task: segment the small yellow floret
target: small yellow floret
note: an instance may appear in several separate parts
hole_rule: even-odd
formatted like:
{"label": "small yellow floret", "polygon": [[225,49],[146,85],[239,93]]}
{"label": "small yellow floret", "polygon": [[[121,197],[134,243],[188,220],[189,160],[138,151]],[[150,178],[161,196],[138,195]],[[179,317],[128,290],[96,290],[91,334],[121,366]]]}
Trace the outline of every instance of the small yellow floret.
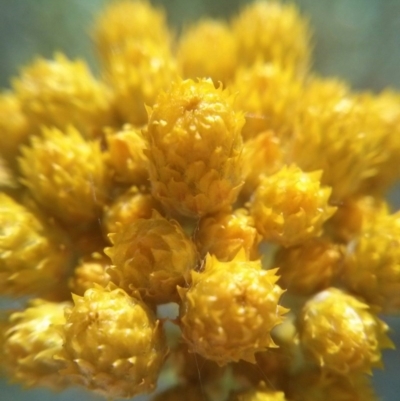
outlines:
{"label": "small yellow floret", "polygon": [[237,45],[234,36],[227,24],[217,20],[206,19],[198,22],[186,30],[180,40],[177,51],[177,61],[184,78],[211,78],[216,85],[220,82],[226,85],[233,77],[238,63]]}
{"label": "small yellow floret", "polygon": [[276,242],[284,246],[293,246],[313,237],[319,236],[322,231],[322,227],[326,220],[332,216],[336,209],[329,205],[330,188],[320,186],[321,171],[306,173],[295,166],[283,167],[278,173],[268,177],[264,177],[254,194],[251,205],[251,213],[254,219],[257,230],[262,234],[265,240]]}
{"label": "small yellow floret", "polygon": [[204,79],[197,82],[190,80],[179,81],[173,84],[170,91],[160,93],[154,108],[150,111],[148,128],[145,132],[148,142],[147,154],[150,161],[150,177],[153,193],[165,206],[184,215],[197,216],[219,211],[235,201],[242,183],[242,164],[241,160],[242,142],[240,132],[244,122],[243,115],[234,111],[232,106],[233,98],[228,92],[214,86],[211,80]]}
{"label": "small yellow floret", "polygon": [[208,255],[205,261],[204,270],[200,273],[192,271],[192,283],[189,288],[179,289],[182,300],[180,312],[182,335],[189,345],[190,352],[198,353],[205,358],[216,361],[220,366],[243,359],[250,362],[255,363],[255,353],[262,351],[269,347],[276,347],[270,335],[272,329],[283,320],[282,315],[286,310],[277,304],[283,291],[276,283],[277,279],[276,270],[262,270],[261,260],[253,262],[246,260],[244,252],[240,252],[235,259],[229,262],[220,262],[213,256]]}
{"label": "small yellow floret", "polygon": [[129,398],[141,393],[146,393],[154,390],[160,369],[163,363],[167,351],[165,339],[160,322],[155,317],[151,310],[140,300],[130,297],[122,290],[109,285],[106,289],[97,286],[86,291],[83,297],[73,296],[75,306],[66,310],[66,323],[62,331],[64,340],[63,349],[56,357],[65,364],[66,368],[59,372],[75,383],[81,385],[108,398]]}
{"label": "small yellow floret", "polygon": [[108,271],[113,281],[126,291],[134,294],[138,290],[145,300],[157,303],[175,302],[179,299],[177,291],[177,285],[184,285],[189,280],[191,270],[197,266],[197,252],[193,242],[189,239],[176,221],[170,221],[155,212],[150,219],[139,219],[128,225],[120,227],[116,234],[111,234],[110,238],[113,246],[105,250],[106,254],[111,258],[113,265]]}
{"label": "small yellow floret", "polygon": [[68,386],[68,379],[59,375],[58,370],[63,366],[60,361],[54,359],[54,355],[62,350],[62,338],[57,326],[65,323],[64,310],[68,303],[53,303],[35,299],[26,310],[12,314],[10,318],[10,325],[5,335],[2,364],[11,380],[18,382],[27,387],[42,386],[58,389]]}
{"label": "small yellow floret", "polygon": [[47,211],[69,225],[74,224],[84,224],[95,220],[100,217],[102,207],[107,200],[110,184],[109,173],[106,168],[105,162],[100,147],[100,143],[92,141],[85,141],[76,129],[69,127],[65,133],[55,128],[49,129],[44,129],[42,137],[32,137],[31,146],[22,148],[23,155],[20,159],[20,167],[23,177],[23,183],[30,191],[35,200]]}
{"label": "small yellow floret", "polygon": [[94,78],[83,61],[71,61],[61,54],[56,54],[53,60],[38,59],[23,69],[20,76],[13,81],[13,86],[20,102],[23,111],[28,118],[31,130],[37,132],[42,125],[56,127],[62,130],[72,124],[87,137],[101,136],[103,126],[112,124],[114,116],[111,107],[111,93],[105,85]]}
{"label": "small yellow floret", "polygon": [[387,348],[393,348],[393,344],[387,336],[388,326],[371,312],[368,305],[349,295],[335,288],[330,288],[317,294],[306,303],[299,317],[299,328],[301,344],[311,358],[320,366],[342,374],[348,374],[349,372],[370,373],[373,367],[382,367],[382,359],[381,350]]}
{"label": "small yellow floret", "polygon": [[292,4],[284,4],[278,1],[255,1],[242,9],[238,16],[234,19],[232,24],[238,45],[238,51],[240,55],[240,60],[242,63],[251,64],[258,60],[266,62],[274,62],[283,67],[287,67],[291,68],[301,75],[305,74],[309,70],[311,48],[310,39],[311,35],[308,23],[300,14],[297,8]]}

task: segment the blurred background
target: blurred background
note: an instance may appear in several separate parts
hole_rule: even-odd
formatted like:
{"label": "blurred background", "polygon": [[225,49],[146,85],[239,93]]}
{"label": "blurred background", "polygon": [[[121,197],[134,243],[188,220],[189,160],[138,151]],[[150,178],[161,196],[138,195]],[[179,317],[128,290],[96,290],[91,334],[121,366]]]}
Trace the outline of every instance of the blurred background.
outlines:
{"label": "blurred background", "polygon": [[[314,58],[314,69],[324,76],[335,76],[349,81],[354,88],[378,91],[388,87],[400,90],[400,0],[296,0],[295,2],[309,19],[314,30],[315,53]],[[95,15],[108,0],[0,0],[0,88],[7,88],[12,77],[18,74],[20,66],[28,63],[37,55],[51,57],[55,51],[62,51],[72,58],[79,57],[86,59],[96,72],[96,56],[93,50],[90,37],[90,29]],[[242,5],[249,1],[243,0],[153,0],[153,4],[162,5],[166,8],[171,25],[178,30],[187,23],[205,15],[222,18],[235,14]],[[73,390],[60,394],[39,390],[25,392],[17,386],[8,385],[5,381],[0,379],[0,401],[46,401],[99,400],[80,390]],[[400,351],[385,352],[385,371],[375,371],[374,376],[375,384],[382,401],[398,401],[400,397]],[[400,326],[399,319],[388,317],[387,321],[393,330],[392,337],[400,349]],[[400,208],[400,192],[398,187],[390,195],[395,208]],[[137,401],[147,398],[136,397]]]}

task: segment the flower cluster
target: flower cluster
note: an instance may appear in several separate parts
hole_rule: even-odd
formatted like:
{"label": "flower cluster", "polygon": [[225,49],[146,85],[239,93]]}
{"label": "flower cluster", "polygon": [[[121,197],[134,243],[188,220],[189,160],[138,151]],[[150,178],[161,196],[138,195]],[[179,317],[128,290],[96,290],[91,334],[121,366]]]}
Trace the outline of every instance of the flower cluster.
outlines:
{"label": "flower cluster", "polygon": [[[59,53],[51,60],[37,58],[12,81],[12,90],[0,93],[0,295],[21,299],[21,311],[3,311],[0,327],[1,370],[10,380],[28,387],[44,386],[59,390],[76,384],[112,400],[155,391],[161,371],[173,378],[170,388],[154,396],[153,400],[297,401],[376,400],[368,375],[374,368],[382,366],[382,350],[394,347],[379,313],[400,313],[400,214],[391,212],[384,193],[400,179],[400,94],[356,92],[338,80],[318,77],[311,69],[312,49],[310,25],[295,6],[273,0],[250,3],[229,21],[206,19],[192,24],[177,38],[167,25],[165,13],[145,0],[119,0],[108,4],[94,23],[93,36],[103,71],[101,79],[94,76],[83,61],[73,61]],[[164,305],[180,310],[175,317],[163,318]]]}

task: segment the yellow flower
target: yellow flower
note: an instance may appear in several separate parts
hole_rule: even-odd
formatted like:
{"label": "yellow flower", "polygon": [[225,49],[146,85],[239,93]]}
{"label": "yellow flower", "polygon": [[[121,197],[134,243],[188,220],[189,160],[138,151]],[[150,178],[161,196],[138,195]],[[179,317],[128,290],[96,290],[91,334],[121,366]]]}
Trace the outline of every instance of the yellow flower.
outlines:
{"label": "yellow flower", "polygon": [[330,188],[322,187],[320,183],[321,171],[306,173],[292,165],[283,168],[272,176],[264,177],[254,194],[250,207],[251,214],[254,219],[256,228],[267,241],[273,241],[284,246],[293,246],[321,234],[323,224],[332,216],[336,209],[329,205]]}
{"label": "yellow flower", "polygon": [[242,114],[234,111],[232,105],[233,97],[221,88],[215,88],[211,80],[201,80],[197,82],[190,80],[174,82],[169,92],[161,92],[154,107],[150,112],[148,126],[144,133],[148,141],[147,155],[150,161],[150,177],[153,195],[168,208],[181,214],[194,217],[216,212],[233,203],[236,199],[242,183],[242,165],[241,161],[242,141],[240,133],[244,120]]}
{"label": "yellow flower", "polygon": [[155,211],[150,219],[138,219],[130,224],[119,228],[116,234],[111,234],[110,238],[113,246],[105,250],[106,254],[110,257],[113,265],[108,271],[113,281],[126,291],[133,294],[138,291],[147,302],[162,303],[174,302],[178,300],[177,285],[184,285],[190,278],[190,273],[197,265],[197,252],[194,245],[176,221],[169,221]]}
{"label": "yellow flower", "polygon": [[42,295],[51,290],[65,279],[71,262],[70,245],[65,235],[53,225],[44,223],[42,219],[36,216],[23,206],[19,204],[5,194],[0,194],[0,293],[4,295],[19,296],[38,294]]}
{"label": "yellow flower", "polygon": [[152,311],[139,299],[131,298],[122,290],[110,285],[106,288],[97,286],[86,291],[83,297],[73,296],[75,305],[65,311],[66,323],[62,329],[63,339],[63,349],[55,357],[64,364],[66,368],[59,372],[72,382],[83,386],[106,397],[113,398],[129,398],[141,393],[151,392],[155,387],[157,378],[167,352],[165,340],[160,321],[156,319]]}
{"label": "yellow flower", "polygon": [[269,347],[276,347],[270,335],[272,329],[284,320],[281,315],[287,310],[278,305],[279,299],[283,292],[279,286],[275,284],[278,279],[275,270],[262,270],[260,260],[253,262],[246,260],[244,252],[240,252],[231,262],[220,262],[213,256],[207,255],[202,273],[192,271],[192,283],[190,287],[179,289],[182,300],[180,313],[182,336],[189,345],[190,352],[195,352],[208,359],[216,362],[220,365],[238,361],[242,359],[250,362],[255,363],[255,353],[263,351]]}
{"label": "yellow flower", "polygon": [[88,138],[100,136],[102,127],[114,123],[111,92],[105,85],[94,78],[83,61],[71,61],[61,54],[56,54],[53,60],[48,60],[39,58],[22,70],[21,75],[13,80],[13,87],[24,112],[28,118],[30,130],[37,133],[42,125],[56,127],[63,130],[68,126],[73,125]]}
{"label": "yellow flower", "polygon": [[85,224],[92,222],[100,217],[101,209],[107,200],[110,183],[109,174],[106,167],[99,143],[92,141],[85,141],[76,129],[69,127],[65,133],[55,128],[49,129],[44,129],[42,137],[32,137],[31,146],[22,148],[22,156],[20,160],[20,167],[23,177],[23,183],[30,191],[35,200],[47,211],[68,225]]}
{"label": "yellow flower", "polygon": [[370,373],[372,368],[382,366],[381,350],[387,348],[393,348],[393,344],[387,336],[388,326],[371,312],[368,305],[336,288],[330,288],[317,294],[305,304],[299,318],[300,342],[307,353],[319,366],[338,373],[345,374],[353,372]]}
{"label": "yellow flower", "polygon": [[62,350],[62,338],[57,326],[65,323],[64,310],[70,303],[52,303],[37,299],[31,302],[28,308],[20,312],[16,312],[11,315],[8,329],[5,334],[2,365],[10,379],[20,383],[27,387],[42,386],[58,389],[65,387],[69,384],[68,379],[59,375],[58,370],[63,366],[60,361],[54,359],[54,355]]}
{"label": "yellow flower", "polygon": [[178,44],[177,53],[177,61],[184,78],[211,78],[215,84],[221,82],[225,85],[233,78],[238,61],[237,45],[234,37],[228,25],[218,20],[204,19],[191,26],[185,30]]}
{"label": "yellow flower", "polygon": [[252,64],[259,59],[266,62],[274,62],[283,67],[288,67],[294,70],[299,74],[304,74],[309,70],[311,48],[310,39],[311,35],[308,23],[300,14],[297,8],[292,4],[283,4],[278,1],[255,1],[242,9],[240,13],[233,19],[232,24],[238,46],[238,51],[240,55],[240,62],[247,64]]}

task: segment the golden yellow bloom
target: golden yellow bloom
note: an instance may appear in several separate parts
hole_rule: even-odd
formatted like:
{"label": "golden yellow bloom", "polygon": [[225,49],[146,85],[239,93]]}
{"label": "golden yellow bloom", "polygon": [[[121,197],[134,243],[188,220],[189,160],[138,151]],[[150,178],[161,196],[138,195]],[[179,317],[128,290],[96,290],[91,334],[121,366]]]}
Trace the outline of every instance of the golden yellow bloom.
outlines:
{"label": "golden yellow bloom", "polygon": [[331,372],[307,369],[291,378],[288,382],[287,394],[290,400],[297,401],[377,401],[379,400],[374,390],[369,376],[362,374],[343,375]]}
{"label": "golden yellow bloom", "polygon": [[275,174],[269,177],[264,177],[254,194],[250,208],[257,229],[267,241],[273,241],[284,246],[293,246],[321,234],[323,225],[334,213],[336,209],[329,205],[330,188],[320,186],[321,171],[306,173],[294,165],[283,168]]}
{"label": "golden yellow bloom", "polygon": [[286,310],[278,305],[279,299],[283,292],[279,286],[275,284],[278,279],[275,270],[262,270],[260,260],[253,262],[246,260],[244,252],[240,252],[231,262],[219,262],[216,257],[208,255],[202,272],[192,272],[192,283],[190,287],[179,289],[182,300],[180,312],[182,335],[188,344],[190,352],[195,352],[208,359],[216,361],[221,366],[241,359],[255,363],[255,353],[264,350],[269,347],[276,347],[270,335],[272,329],[282,321],[282,315]]}
{"label": "golden yellow bloom", "polygon": [[179,385],[168,389],[162,392],[151,399],[151,401],[208,401],[209,397],[203,392],[202,387],[195,386],[188,384],[190,385]]}
{"label": "golden yellow bloom", "polygon": [[176,80],[178,76],[176,63],[169,49],[162,46],[152,41],[137,41],[133,40],[126,43],[124,47],[123,51],[111,54],[107,68],[107,78],[113,89],[116,103],[116,108],[123,122],[139,126],[147,123],[148,117],[145,106],[151,106],[155,103],[158,93],[169,88],[172,81]]}
{"label": "golden yellow bloom", "polygon": [[168,45],[170,40],[170,35],[166,21],[165,13],[162,9],[152,6],[148,0],[118,0],[110,3],[99,15],[93,28],[93,37],[98,50],[104,62],[107,62],[114,54],[122,51],[127,43],[133,40],[144,41],[151,41],[158,44]]}
{"label": "golden yellow bloom", "polygon": [[73,296],[75,306],[66,310],[66,323],[62,330],[64,341],[63,350],[55,356],[67,366],[60,372],[73,382],[110,398],[129,398],[141,393],[151,392],[155,387],[159,371],[163,363],[166,353],[166,344],[161,325],[152,312],[142,301],[130,297],[122,290],[110,285],[106,288],[97,286],[86,291],[83,297]]}
{"label": "golden yellow bloom", "polygon": [[126,124],[121,131],[115,132],[108,132],[106,135],[107,151],[107,161],[115,173],[113,178],[116,182],[134,185],[146,184],[148,181],[148,160],[143,151],[146,147],[146,143],[140,130]]}
{"label": "golden yellow bloom", "polygon": [[237,71],[231,90],[237,93],[235,104],[236,109],[245,112],[246,122],[243,128],[242,133],[245,140],[256,137],[261,132],[268,130],[274,130],[279,138],[287,139],[291,136],[293,116],[297,109],[299,101],[302,101],[302,81],[296,78],[292,70],[288,68],[283,68],[276,64],[259,62],[247,68],[242,68]]}
{"label": "golden yellow bloom", "polygon": [[174,83],[169,92],[161,92],[154,107],[150,112],[148,129],[144,132],[148,140],[148,155],[150,162],[150,178],[154,196],[170,209],[187,216],[198,216],[219,211],[235,201],[242,185],[242,164],[241,160],[242,140],[240,133],[244,120],[242,114],[234,111],[232,105],[233,97],[221,88],[215,88],[211,80],[201,80],[197,82],[187,80]]}
{"label": "golden yellow bloom", "polygon": [[10,318],[10,325],[5,334],[2,365],[10,379],[20,383],[27,387],[42,386],[58,389],[65,387],[69,384],[68,379],[58,374],[58,370],[63,366],[60,361],[54,359],[54,355],[62,350],[62,338],[57,326],[65,323],[64,310],[68,303],[52,303],[37,299],[31,302],[28,308],[20,312],[13,313]]}
{"label": "golden yellow bloom", "polygon": [[54,226],[50,224],[46,224],[38,217],[6,195],[0,193],[0,293],[4,295],[19,296],[38,294],[44,294],[64,280],[69,268],[71,255],[65,235]]}
{"label": "golden yellow bloom", "polygon": [[373,367],[382,367],[381,350],[387,348],[393,348],[393,344],[387,336],[388,326],[371,312],[368,305],[336,288],[330,288],[319,293],[307,301],[299,317],[299,328],[301,344],[309,356],[320,366],[342,374],[347,374],[351,372],[370,373]]}
{"label": "golden yellow bloom", "polygon": [[65,133],[55,128],[49,129],[44,129],[42,137],[32,137],[31,146],[22,148],[23,155],[20,159],[20,167],[23,177],[23,183],[30,191],[35,200],[46,210],[68,225],[85,224],[93,221],[100,217],[102,207],[107,200],[110,182],[108,172],[102,154],[99,142],[85,141],[75,128],[69,127]]}
{"label": "golden yellow bloom", "polygon": [[264,175],[265,176],[272,175],[284,166],[284,154],[281,141],[273,131],[266,131],[259,134],[255,137],[248,140],[244,143],[243,155],[244,175],[245,181],[241,193],[246,199],[250,198],[253,193],[260,183]]}
{"label": "golden yellow bloom", "polygon": [[365,181],[375,176],[384,158],[385,127],[378,115],[366,102],[359,102],[355,96],[351,95],[345,85],[340,82],[329,80],[313,79],[304,90],[298,113],[292,120],[294,134],[288,158],[305,171],[323,170],[321,182],[332,187],[332,199],[337,201],[345,199],[359,192]]}
{"label": "golden yellow bloom", "polygon": [[141,192],[137,187],[133,187],[121,195],[110,205],[105,208],[102,221],[103,231],[106,235],[117,232],[139,219],[151,218],[153,210],[161,211],[161,205],[155,200],[151,194]]}
{"label": "golden yellow bloom", "polygon": [[113,246],[104,250],[111,259],[113,265],[108,271],[115,283],[129,293],[139,292],[144,299],[151,302],[162,303],[178,301],[177,285],[184,285],[190,278],[190,272],[197,266],[197,252],[194,245],[177,222],[167,220],[155,211],[150,219],[139,219],[126,226],[122,226],[116,233],[109,235]]}
{"label": "golden yellow bloom", "polygon": [[232,24],[238,46],[238,51],[240,55],[239,60],[243,63],[252,64],[258,60],[266,62],[274,62],[283,67],[288,67],[302,75],[309,70],[311,48],[310,39],[311,35],[308,23],[300,14],[294,4],[283,4],[278,1],[255,1],[242,9],[238,16],[233,20]]}
{"label": "golden yellow bloom", "polygon": [[111,263],[109,259],[100,253],[93,253],[91,256],[80,260],[78,266],[75,268],[73,276],[69,279],[68,284],[71,292],[80,296],[83,296],[86,290],[93,287],[96,284],[105,288],[110,281],[110,277],[106,270],[110,265]]}
{"label": "golden yellow bloom", "polygon": [[329,287],[340,274],[344,256],[344,250],[338,245],[326,238],[313,238],[295,247],[285,248],[281,248],[275,256],[274,265],[279,266],[280,279],[279,283],[283,288],[287,289],[292,293],[307,296]]}
{"label": "golden yellow bloom", "polygon": [[228,25],[221,21],[209,19],[203,19],[186,29],[178,44],[177,53],[177,61],[184,78],[211,78],[216,85],[221,82],[225,85],[233,78],[238,61],[237,45],[233,34]]}
{"label": "golden yellow bloom", "polygon": [[18,154],[20,145],[26,141],[30,132],[28,122],[26,116],[22,111],[21,104],[16,95],[11,92],[0,93],[0,155],[9,163],[11,167],[16,167],[16,158]]}
{"label": "golden yellow bloom", "polygon": [[231,261],[242,248],[249,260],[259,259],[260,255],[258,250],[258,246],[261,241],[261,237],[255,228],[253,219],[249,214],[247,210],[242,208],[231,212],[221,212],[215,215],[207,216],[200,220],[199,225],[196,231],[195,242],[202,257],[205,257],[207,253],[214,255],[221,261]]}
{"label": "golden yellow bloom", "polygon": [[56,127],[63,130],[69,125],[73,125],[86,137],[93,137],[101,135],[103,126],[112,124],[114,119],[111,104],[111,93],[106,86],[94,78],[83,61],[71,61],[61,54],[56,54],[53,60],[48,60],[39,58],[23,69],[20,76],[13,80],[13,86],[22,108],[29,121],[30,130],[37,132],[42,125]]}
{"label": "golden yellow bloom", "polygon": [[372,225],[366,227],[354,241],[349,244],[343,275],[343,280],[346,286],[352,291],[358,295],[363,297],[367,302],[380,308],[386,313],[399,313],[400,307],[400,211],[394,214],[384,215],[377,218]]}

